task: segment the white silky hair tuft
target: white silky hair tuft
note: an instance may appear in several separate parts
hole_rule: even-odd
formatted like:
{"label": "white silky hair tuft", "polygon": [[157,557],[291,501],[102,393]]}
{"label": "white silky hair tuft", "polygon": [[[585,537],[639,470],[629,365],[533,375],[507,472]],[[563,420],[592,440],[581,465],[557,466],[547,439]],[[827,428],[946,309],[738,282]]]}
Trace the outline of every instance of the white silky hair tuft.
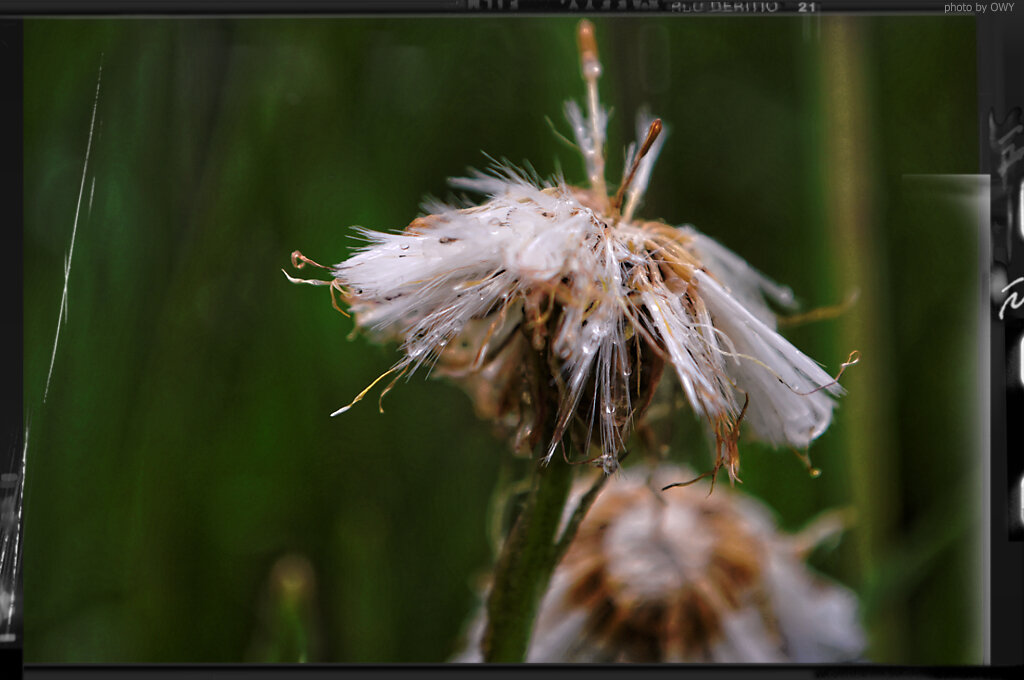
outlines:
{"label": "white silky hair tuft", "polygon": [[[792,293],[751,268],[742,258],[689,225],[673,230],[690,244],[701,265],[682,292],[642,272],[658,265],[658,255],[650,250],[647,224],[621,221],[613,226],[565,183],[537,185],[512,166],[500,166],[491,174],[479,173],[452,181],[453,186],[483,194],[489,198],[476,207],[433,206],[441,209],[400,234],[357,230],[366,243],[352,258],[334,267],[334,275],[352,294],[351,306],[360,325],[386,336],[403,338],[403,358],[396,368],[413,370],[436,359],[472,320],[490,315],[537,289],[560,282],[591,305],[563,305],[561,322],[550,346],[561,362],[568,393],[558,419],[563,426],[576,411],[586,385],[593,383],[595,411],[603,452],[609,454],[624,447],[615,425],[623,396],[620,372],[628,365],[625,338],[630,326],[640,326],[659,340],[693,409],[703,418],[738,418],[746,395],[750,403],[745,418],[754,434],[772,444],[805,447],[828,427],[839,388],[827,373],[777,333],[768,300],[784,306],[792,304]],[[550,442],[547,457],[553,454],[557,441]]]}
{"label": "white silky hair tuft", "polygon": [[[459,370],[480,372],[495,357],[488,352],[491,338],[511,338],[515,329],[532,327],[532,343],[546,346],[548,376],[534,376],[533,384],[558,390],[556,421],[544,454],[549,461],[572,423],[588,423],[581,453],[588,454],[592,435],[599,439],[601,465],[609,472],[615,469],[628,433],[655,393],[651,384],[642,384],[639,369],[671,369],[696,415],[706,423],[719,451],[716,469],[725,462],[733,479],[738,467],[737,443],[741,421],[758,437],[775,446],[808,447],[831,423],[836,398],[843,393],[835,379],[778,333],[774,308],[793,309],[794,293],[751,267],[743,258],[690,225],[678,226],[634,218],[665,140],[662,121],[643,111],[637,119],[637,141],[628,148],[622,182],[612,198],[604,180],[604,147],[609,112],[598,102],[597,83],[601,70],[591,24],[583,22],[579,31],[582,73],[587,88],[586,111],[570,100],[564,111],[583,159],[590,189],[570,186],[560,177],[544,181],[533,171],[494,161],[489,171],[450,180],[453,188],[481,195],[482,201],[452,205],[433,200],[425,204],[426,213],[400,232],[385,233],[358,228],[364,243],[351,258],[332,267],[332,293],[341,290],[360,326],[384,339],[399,338],[403,356],[389,373],[407,376],[448,356],[453,343],[470,346],[480,333],[466,329],[487,325],[474,360]],[[366,390],[334,414],[343,413],[366,394]],[[515,368],[503,367],[506,383]]]}

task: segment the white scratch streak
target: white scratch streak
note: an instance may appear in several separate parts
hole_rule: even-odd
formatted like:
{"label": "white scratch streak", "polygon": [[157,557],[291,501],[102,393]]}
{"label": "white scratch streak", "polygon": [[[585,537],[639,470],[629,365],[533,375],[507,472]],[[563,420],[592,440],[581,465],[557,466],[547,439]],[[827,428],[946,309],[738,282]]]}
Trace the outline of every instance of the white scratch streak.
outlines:
{"label": "white scratch streak", "polygon": [[[14,530],[14,546],[10,572],[10,583],[5,583],[1,585],[6,592],[9,588],[10,598],[2,621],[6,624],[6,632],[9,632],[14,619],[14,606],[17,595],[17,574],[22,566],[22,511],[25,505],[25,470],[29,452],[29,423],[25,424],[25,444],[22,450],[22,468],[19,472],[14,494],[14,506],[17,510],[16,528]],[[3,539],[3,552],[0,556],[0,572],[7,577],[7,537]]]}
{"label": "white scratch streak", "polygon": [[[48,391],[54,365],[61,327],[61,320],[67,321],[68,285],[71,267],[71,263],[83,195],[96,119],[102,74],[102,62],[99,68],[93,107],[80,187],[73,225],[70,247],[66,257],[64,283],[61,304],[53,348],[43,398],[44,404],[48,395]],[[91,192],[90,194],[90,208],[91,206]]]}

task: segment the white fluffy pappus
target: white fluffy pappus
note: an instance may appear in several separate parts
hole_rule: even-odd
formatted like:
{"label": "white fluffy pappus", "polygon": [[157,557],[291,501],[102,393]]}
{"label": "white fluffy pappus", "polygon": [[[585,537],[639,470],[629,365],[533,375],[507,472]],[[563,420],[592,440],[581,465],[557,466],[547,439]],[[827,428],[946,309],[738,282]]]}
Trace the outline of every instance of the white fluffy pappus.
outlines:
{"label": "white fluffy pappus", "polygon": [[[399,338],[402,357],[387,374],[394,380],[434,363],[477,393],[480,413],[496,418],[508,415],[520,426],[516,441],[546,439],[548,460],[568,432],[585,455],[596,435],[597,461],[607,472],[614,470],[628,434],[645,412],[664,369],[674,374],[694,412],[707,423],[717,447],[715,472],[724,464],[733,480],[738,470],[738,439],[741,420],[755,436],[773,445],[804,449],[828,427],[840,388],[835,378],[777,333],[776,316],[767,302],[791,308],[793,294],[750,267],[741,257],[690,226],[675,227],[634,217],[663,141],[661,120],[640,117],[637,143],[629,147],[625,174],[614,197],[605,189],[603,146],[607,114],[597,101],[597,80],[601,71],[591,25],[584,21],[579,32],[584,76],[588,91],[588,115],[571,101],[565,108],[590,179],[590,188],[572,187],[559,178],[547,182],[497,163],[490,173],[452,180],[453,187],[483,195],[481,203],[465,207],[435,204],[400,233],[357,230],[366,243],[349,259],[330,268],[333,281],[290,280],[331,286],[347,303],[359,326],[384,339]],[[365,396],[370,387],[333,415],[344,412]],[[312,262],[295,252],[296,266]]]}

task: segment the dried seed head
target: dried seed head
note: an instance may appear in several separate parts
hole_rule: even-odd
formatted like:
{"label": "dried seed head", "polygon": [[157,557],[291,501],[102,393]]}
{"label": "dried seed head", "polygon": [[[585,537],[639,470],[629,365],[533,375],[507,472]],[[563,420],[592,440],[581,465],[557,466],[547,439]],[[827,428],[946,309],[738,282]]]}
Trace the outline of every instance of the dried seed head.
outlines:
{"label": "dried seed head", "polygon": [[[857,619],[857,602],[852,592],[813,573],[803,562],[810,549],[843,528],[835,515],[827,515],[796,536],[778,532],[767,508],[730,488],[708,497],[707,482],[665,494],[651,488],[694,474],[687,469],[668,467],[658,470],[650,481],[632,471],[607,485],[580,526],[575,539],[554,574],[538,614],[527,658],[529,662],[799,662],[822,663],[854,660],[864,651],[864,636]],[[452,660],[467,662],[481,661],[478,646],[484,618],[481,611],[468,629],[468,647]],[[577,499],[590,484],[582,479],[574,491]]]}
{"label": "dried seed head", "polygon": [[516,428],[515,442],[526,447],[547,436],[547,460],[566,434],[584,454],[596,443],[599,465],[612,472],[631,429],[644,414],[667,365],[716,442],[718,463],[736,478],[740,421],[756,435],[771,444],[805,448],[827,428],[840,387],[828,374],[776,332],[776,317],[767,302],[792,307],[792,292],[762,276],[737,255],[691,227],[633,218],[665,138],[660,119],[640,116],[637,142],[628,151],[625,175],[613,199],[605,189],[603,148],[607,115],[598,100],[597,83],[600,72],[593,26],[584,20],[578,34],[587,98],[587,115],[572,101],[565,107],[591,183],[588,188],[570,186],[560,179],[546,182],[503,164],[452,182],[453,186],[484,196],[480,204],[463,207],[435,204],[399,234],[357,230],[367,242],[354,257],[333,267],[332,291],[341,290],[360,327],[401,343],[402,358],[389,373],[393,381],[427,364],[464,383],[481,414]]}

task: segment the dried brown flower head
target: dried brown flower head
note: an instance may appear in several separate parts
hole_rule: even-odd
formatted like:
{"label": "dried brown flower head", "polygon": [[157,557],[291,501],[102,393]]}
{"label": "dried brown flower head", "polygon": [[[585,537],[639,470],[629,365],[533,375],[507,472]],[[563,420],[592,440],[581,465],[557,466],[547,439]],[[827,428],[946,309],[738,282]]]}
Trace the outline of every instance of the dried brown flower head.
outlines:
{"label": "dried brown flower head", "polygon": [[[864,636],[857,619],[857,602],[851,591],[814,573],[803,563],[807,553],[821,540],[843,528],[836,515],[828,515],[797,536],[779,533],[767,507],[729,488],[708,496],[706,482],[664,494],[651,488],[693,473],[682,468],[664,467],[649,482],[639,469],[628,471],[606,487],[584,519],[571,546],[553,576],[536,621],[527,660],[533,662],[835,662],[857,659],[864,647]],[[483,626],[482,612],[470,627],[469,645],[454,661],[480,661],[478,642]],[[573,493],[579,498],[589,484],[583,479]]]}
{"label": "dried brown flower head", "polygon": [[[610,196],[604,180],[604,145],[607,114],[598,101],[597,80],[602,73],[591,23],[583,21],[579,33],[583,77],[587,86],[587,115],[572,101],[565,108],[591,182],[588,188],[569,186],[560,177],[548,183],[507,166],[452,182],[454,186],[484,195],[484,202],[459,206],[432,204],[401,233],[359,230],[368,243],[349,260],[331,267],[332,281],[296,281],[327,285],[347,302],[358,326],[384,339],[399,339],[403,356],[388,374],[393,382],[427,364],[464,383],[484,416],[516,426],[516,448],[546,443],[549,460],[565,435],[572,435],[577,449],[587,455],[597,441],[596,461],[608,472],[615,470],[631,429],[641,419],[664,375],[674,375],[696,415],[705,422],[716,445],[716,465],[737,476],[739,423],[770,444],[805,448],[828,427],[840,388],[835,379],[776,332],[776,317],[767,301],[790,307],[793,294],[752,269],[743,259],[695,229],[634,216],[664,139],[661,120],[642,117],[617,191]],[[369,388],[335,414],[345,411],[365,396]],[[312,262],[296,252],[296,266]]]}

